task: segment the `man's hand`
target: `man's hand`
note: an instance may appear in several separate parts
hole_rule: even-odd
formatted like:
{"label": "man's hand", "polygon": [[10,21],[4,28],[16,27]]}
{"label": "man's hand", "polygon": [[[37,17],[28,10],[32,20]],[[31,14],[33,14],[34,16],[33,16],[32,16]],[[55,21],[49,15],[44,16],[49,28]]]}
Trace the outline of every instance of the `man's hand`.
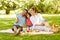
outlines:
{"label": "man's hand", "polygon": [[45,24],[41,23],[43,24],[35,24],[35,26],[45,26]]}

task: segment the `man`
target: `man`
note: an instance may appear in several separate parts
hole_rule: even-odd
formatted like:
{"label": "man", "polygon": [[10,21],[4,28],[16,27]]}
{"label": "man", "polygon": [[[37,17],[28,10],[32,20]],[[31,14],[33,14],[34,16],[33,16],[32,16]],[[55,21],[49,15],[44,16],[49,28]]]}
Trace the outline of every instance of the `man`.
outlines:
{"label": "man", "polygon": [[49,24],[44,20],[45,19],[41,16],[42,15],[37,13],[35,8],[30,8],[28,12],[32,15],[30,18],[31,21],[33,25],[32,28],[33,30],[44,31],[50,31]]}

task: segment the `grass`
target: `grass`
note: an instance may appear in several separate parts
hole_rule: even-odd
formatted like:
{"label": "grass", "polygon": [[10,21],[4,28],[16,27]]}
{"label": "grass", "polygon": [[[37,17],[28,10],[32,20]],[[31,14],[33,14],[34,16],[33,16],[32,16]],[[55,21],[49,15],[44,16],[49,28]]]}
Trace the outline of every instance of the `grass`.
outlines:
{"label": "grass", "polygon": [[[13,34],[7,33],[0,33],[0,40],[60,40],[60,31],[59,33],[49,34],[51,35],[46,34],[42,34],[34,35],[26,34],[18,36],[14,36]],[[0,30],[12,28],[12,26],[15,20],[14,18],[3,18],[5,19],[1,18],[0,19]],[[49,24],[56,24],[60,25],[60,16],[51,16],[47,17],[43,17],[47,20],[48,20]]]}
{"label": "grass", "polygon": [[47,16],[49,17],[44,17],[49,23],[50,24],[55,24],[60,25],[60,16]]}
{"label": "grass", "polygon": [[0,18],[0,30],[7,29],[11,28],[15,20],[14,18]]}
{"label": "grass", "polygon": [[5,33],[0,33],[0,40],[60,40],[60,34],[49,34],[51,35],[45,34],[44,36],[44,34],[32,35],[28,34],[17,36],[11,35],[13,34]]}

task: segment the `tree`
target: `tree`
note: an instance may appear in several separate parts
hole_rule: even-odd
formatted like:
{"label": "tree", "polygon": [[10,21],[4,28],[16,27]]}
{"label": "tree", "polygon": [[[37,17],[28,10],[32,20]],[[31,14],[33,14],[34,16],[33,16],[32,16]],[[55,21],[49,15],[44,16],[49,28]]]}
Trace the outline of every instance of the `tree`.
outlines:
{"label": "tree", "polygon": [[[6,10],[6,14],[9,14],[10,12],[10,10],[15,10],[19,8],[19,5],[14,2],[10,1],[6,1],[5,3],[5,0],[1,1],[2,6],[0,7],[2,11],[3,9]],[[10,4],[11,2],[12,4],[13,5]],[[7,3],[6,4],[6,2],[7,2]],[[17,7],[16,8],[16,6],[17,6]]]}
{"label": "tree", "polygon": [[[5,9],[6,10],[6,14],[9,14],[10,10],[15,10],[20,8],[21,9],[28,9],[32,7],[33,6],[35,6],[37,10],[37,12],[41,13],[54,14],[60,13],[60,0],[36,0],[38,1],[34,0],[18,0],[10,1],[12,0],[8,1],[2,0],[1,2],[2,6],[0,6],[0,9]],[[12,4],[13,5],[10,4],[11,2]],[[6,4],[6,2],[7,2],[7,3]]]}

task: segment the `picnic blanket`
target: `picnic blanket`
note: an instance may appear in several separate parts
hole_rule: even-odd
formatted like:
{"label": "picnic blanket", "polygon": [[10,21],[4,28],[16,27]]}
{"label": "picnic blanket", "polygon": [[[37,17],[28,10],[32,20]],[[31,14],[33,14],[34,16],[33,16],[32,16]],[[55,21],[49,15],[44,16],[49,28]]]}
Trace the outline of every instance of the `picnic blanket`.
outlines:
{"label": "picnic blanket", "polygon": [[[20,34],[53,34],[53,32],[51,32],[42,31],[38,32],[31,32],[23,33],[23,32]],[[0,32],[5,33],[15,33],[10,29],[6,29],[8,30],[0,30]]]}

